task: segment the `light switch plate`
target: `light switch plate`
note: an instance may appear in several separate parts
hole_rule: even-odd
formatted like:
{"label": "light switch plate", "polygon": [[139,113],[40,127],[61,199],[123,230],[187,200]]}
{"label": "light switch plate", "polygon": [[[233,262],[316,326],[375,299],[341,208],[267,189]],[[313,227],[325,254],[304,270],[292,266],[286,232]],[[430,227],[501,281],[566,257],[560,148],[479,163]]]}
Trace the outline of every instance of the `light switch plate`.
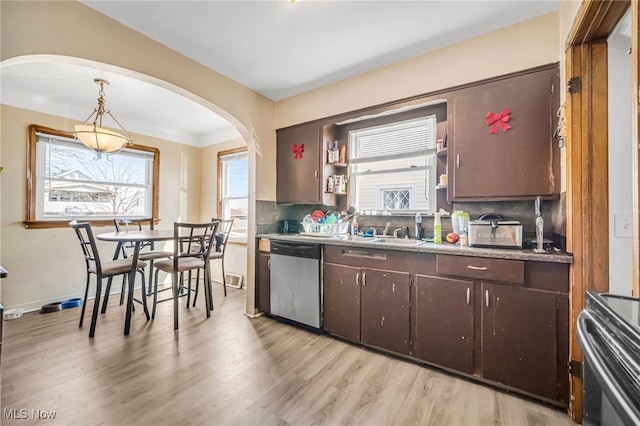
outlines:
{"label": "light switch plate", "polygon": [[632,238],[632,219],[630,214],[614,214],[614,221],[615,231],[614,233],[615,237],[626,238]]}

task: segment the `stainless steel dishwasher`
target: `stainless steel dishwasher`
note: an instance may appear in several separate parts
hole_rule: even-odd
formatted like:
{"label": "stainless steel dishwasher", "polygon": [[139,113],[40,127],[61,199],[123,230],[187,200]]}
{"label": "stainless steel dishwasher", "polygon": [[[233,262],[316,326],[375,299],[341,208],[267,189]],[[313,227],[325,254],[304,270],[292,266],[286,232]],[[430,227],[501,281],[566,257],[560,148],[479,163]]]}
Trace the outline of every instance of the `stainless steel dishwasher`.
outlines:
{"label": "stainless steel dishwasher", "polygon": [[320,261],[321,255],[320,244],[304,244],[276,241],[271,240],[271,270],[270,274],[271,284],[271,295],[270,308],[273,315],[318,329],[321,327],[321,300],[320,277]]}

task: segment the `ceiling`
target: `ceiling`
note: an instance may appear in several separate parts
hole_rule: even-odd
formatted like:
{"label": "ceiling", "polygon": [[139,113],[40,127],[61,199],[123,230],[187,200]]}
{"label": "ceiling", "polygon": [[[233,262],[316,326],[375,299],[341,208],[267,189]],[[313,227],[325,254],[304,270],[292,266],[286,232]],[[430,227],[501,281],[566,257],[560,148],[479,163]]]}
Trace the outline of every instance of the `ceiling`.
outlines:
{"label": "ceiling", "polygon": [[[237,82],[275,101],[298,94],[556,10],[561,0],[468,1],[422,0],[407,1],[393,0],[308,0],[292,3],[287,0],[231,1],[153,1],[101,0],[82,3]],[[84,121],[96,105],[98,88],[91,80],[102,77],[112,83],[105,88],[106,106],[128,131],[199,146],[204,146],[239,137],[238,133],[223,119],[208,109],[160,87],[129,77],[127,72],[107,72],[76,64],[31,63],[0,66],[1,102],[5,104]]]}

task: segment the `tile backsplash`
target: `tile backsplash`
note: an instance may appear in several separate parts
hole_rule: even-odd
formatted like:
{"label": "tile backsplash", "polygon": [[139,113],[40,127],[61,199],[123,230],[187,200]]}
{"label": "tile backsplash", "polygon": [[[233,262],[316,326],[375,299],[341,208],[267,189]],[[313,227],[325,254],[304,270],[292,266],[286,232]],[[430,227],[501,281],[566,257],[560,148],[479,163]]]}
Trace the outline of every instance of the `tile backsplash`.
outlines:
{"label": "tile backsplash", "polygon": [[[507,220],[514,220],[522,223],[525,236],[535,235],[535,216],[534,201],[523,201],[477,202],[454,203],[454,209],[469,212],[472,220],[478,219],[482,214],[495,213],[502,215]],[[307,214],[317,209],[327,211],[332,207],[317,205],[280,205],[272,201],[264,201],[258,200],[257,205],[256,223],[258,233],[265,233],[278,232],[277,221],[283,219],[292,219],[300,221]],[[564,247],[564,238],[566,234],[565,203],[565,197],[563,193],[559,199],[542,201],[541,208],[544,224],[545,237],[554,240],[558,246]],[[389,223],[389,233],[396,229],[408,226],[410,231],[410,237],[414,237],[414,230],[415,220],[413,215],[396,215],[374,216],[358,215],[358,221],[361,232],[371,227],[375,228],[378,233],[382,233],[387,223]],[[422,227],[426,237],[432,236],[433,228],[433,216],[423,214]],[[450,218],[445,216],[442,221],[443,233],[451,232],[452,228]]]}

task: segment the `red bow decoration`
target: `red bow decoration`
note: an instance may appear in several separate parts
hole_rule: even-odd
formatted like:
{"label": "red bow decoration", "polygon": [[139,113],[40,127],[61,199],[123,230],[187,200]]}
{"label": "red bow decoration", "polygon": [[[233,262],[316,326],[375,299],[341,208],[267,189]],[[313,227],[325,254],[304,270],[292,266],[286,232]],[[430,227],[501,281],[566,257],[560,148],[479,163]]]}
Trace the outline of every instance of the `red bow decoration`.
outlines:
{"label": "red bow decoration", "polygon": [[498,126],[502,127],[503,133],[512,128],[509,124],[507,124],[510,119],[511,112],[509,108],[504,108],[500,113],[496,114],[492,112],[488,112],[485,117],[485,123],[491,127],[490,134],[498,134]]}
{"label": "red bow decoration", "polygon": [[293,144],[292,149],[293,155],[294,153],[294,158],[295,160],[303,158],[302,152],[303,154],[304,150],[304,144]]}

